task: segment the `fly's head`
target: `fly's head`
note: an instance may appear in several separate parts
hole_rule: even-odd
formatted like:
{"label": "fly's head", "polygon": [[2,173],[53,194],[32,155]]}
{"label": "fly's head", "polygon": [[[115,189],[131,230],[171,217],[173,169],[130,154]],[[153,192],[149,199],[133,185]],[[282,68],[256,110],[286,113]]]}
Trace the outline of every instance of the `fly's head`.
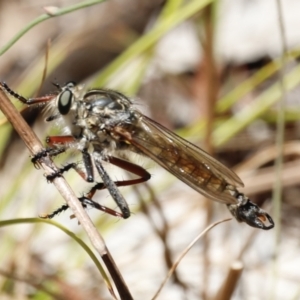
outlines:
{"label": "fly's head", "polygon": [[47,122],[50,122],[54,120],[58,120],[58,125],[64,128],[63,132],[76,136],[80,130],[74,124],[81,106],[82,106],[80,99],[82,99],[83,95],[83,90],[82,86],[76,86],[74,82],[70,82],[65,85],[61,86],[55,83],[54,84],[59,90],[58,94],[53,99],[49,104],[46,110],[50,111],[50,115],[46,119]]}
{"label": "fly's head", "polygon": [[60,91],[51,103],[51,107],[55,110],[46,121],[51,121],[55,119],[59,119],[61,124],[65,129],[65,133],[70,134],[75,138],[77,143],[83,144],[88,148],[91,144],[98,149],[109,149],[109,153],[113,150],[123,148],[123,144],[119,137],[114,130],[117,127],[134,127],[138,121],[138,113],[133,107],[132,103],[129,98],[118,92],[110,90],[98,89],[94,89],[86,91],[80,86],[76,86],[74,82],[70,82],[62,87],[56,84]]}
{"label": "fly's head", "polygon": [[[55,109],[55,113],[64,118],[72,114],[74,125],[82,126],[78,120],[89,119],[92,127],[92,125],[100,126],[101,124],[112,123],[128,121],[127,119],[130,115],[130,112],[132,107],[132,103],[129,98],[118,92],[112,90],[94,89],[85,92],[82,86],[76,86],[74,82],[69,82],[64,86],[54,83],[54,84],[59,90],[59,92],[52,102],[50,107]],[[49,122],[55,117],[51,116]],[[87,123],[83,126],[86,127]]]}

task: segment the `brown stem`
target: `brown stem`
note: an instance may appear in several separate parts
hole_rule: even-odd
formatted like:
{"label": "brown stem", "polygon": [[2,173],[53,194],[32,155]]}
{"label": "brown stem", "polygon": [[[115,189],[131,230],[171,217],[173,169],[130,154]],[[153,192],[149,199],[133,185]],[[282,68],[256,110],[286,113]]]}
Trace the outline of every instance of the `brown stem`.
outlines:
{"label": "brown stem", "polygon": [[[63,177],[58,177],[53,180],[53,184],[54,184],[71,209],[81,225],[86,232],[94,248],[98,252],[110,273],[118,291],[121,299],[133,299],[124,280],[108,250],[103,239],[97,230],[70,187]],[[43,146],[37,137],[7,97],[3,90],[0,87],[0,108],[3,113],[23,140],[32,155],[35,155],[43,150]],[[39,162],[40,166],[44,169],[47,175],[51,175],[54,171],[58,171],[57,168],[49,157],[45,156],[40,159]]]}
{"label": "brown stem", "polygon": [[237,261],[232,264],[224,281],[222,286],[213,300],[230,300],[232,297],[232,295],[236,288],[237,284],[238,281],[241,275],[243,269],[243,265],[241,261]]}

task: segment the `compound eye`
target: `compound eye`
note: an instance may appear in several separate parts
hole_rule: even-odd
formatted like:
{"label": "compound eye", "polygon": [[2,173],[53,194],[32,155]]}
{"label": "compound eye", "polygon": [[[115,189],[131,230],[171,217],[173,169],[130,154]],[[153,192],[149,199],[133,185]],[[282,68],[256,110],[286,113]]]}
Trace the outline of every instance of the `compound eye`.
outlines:
{"label": "compound eye", "polygon": [[66,90],[62,92],[59,96],[58,103],[58,109],[60,113],[60,114],[65,115],[69,112],[71,107],[73,98],[73,94],[70,90],[66,89]]}

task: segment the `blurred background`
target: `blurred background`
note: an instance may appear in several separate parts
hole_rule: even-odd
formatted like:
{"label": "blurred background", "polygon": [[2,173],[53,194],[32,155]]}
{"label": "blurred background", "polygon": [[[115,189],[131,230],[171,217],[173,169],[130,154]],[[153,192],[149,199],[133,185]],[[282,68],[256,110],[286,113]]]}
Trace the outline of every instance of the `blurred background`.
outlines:
{"label": "blurred background", "polygon": [[[90,87],[103,87],[116,89],[133,98],[138,109],[148,116],[204,149],[239,175],[245,184],[245,188],[241,190],[274,218],[276,225],[272,231],[257,230],[233,220],[216,226],[190,250],[157,299],[300,299],[299,237],[300,219],[300,144],[299,140],[300,100],[299,86],[300,2],[295,0],[283,0],[280,12],[276,0],[253,1],[243,0],[168,0],[110,0],[44,21],[28,31],[0,57],[0,80],[6,81],[12,89],[27,97],[55,92],[52,82],[64,83],[72,80]],[[0,216],[2,221],[11,220],[12,226],[1,224],[0,271],[0,299],[111,299],[103,280],[91,259],[76,242],[62,231],[48,224],[17,222],[18,218],[32,218],[44,213],[50,213],[64,202],[52,184],[47,183],[42,170],[36,170],[30,162],[29,151],[1,114]],[[146,158],[131,156],[131,161],[144,167],[153,176],[149,182],[133,187],[120,188],[133,213],[130,219],[122,220],[91,209],[87,211],[103,236],[132,294],[135,299],[151,299],[177,257],[198,234],[215,221],[231,217],[224,205],[206,199]],[[2,0],[0,4],[0,49],[30,22],[42,14],[73,5],[80,1]],[[48,134],[57,134],[59,129],[45,124],[43,112],[39,109],[30,108],[23,111],[23,115],[43,142]],[[71,210],[54,219],[90,244],[76,219],[70,219]],[[89,190],[90,185],[82,180],[75,172],[71,171],[65,176],[78,196]],[[240,277],[233,285],[233,295],[221,288],[238,260],[241,270]],[[117,209],[106,190],[96,193],[95,202]],[[69,161],[81,160],[74,152],[58,156],[55,160],[59,166]],[[128,178],[132,175],[105,164],[113,179]],[[279,113],[284,117],[284,140],[280,144]],[[277,157],[282,157],[283,165],[280,175],[274,168]],[[274,186],[279,191],[280,199],[274,200]],[[40,89],[45,66],[47,66],[47,75]],[[13,99],[19,109],[23,106]],[[284,19],[280,24],[279,11]],[[44,58],[49,51],[47,63]]]}

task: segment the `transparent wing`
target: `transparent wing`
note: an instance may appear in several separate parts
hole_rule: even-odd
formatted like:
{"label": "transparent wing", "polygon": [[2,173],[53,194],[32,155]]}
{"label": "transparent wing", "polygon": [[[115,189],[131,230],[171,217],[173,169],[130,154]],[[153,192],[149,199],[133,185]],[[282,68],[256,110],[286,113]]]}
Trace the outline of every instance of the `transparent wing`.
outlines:
{"label": "transparent wing", "polygon": [[203,150],[185,140],[153,120],[137,112],[135,113],[139,121],[134,128],[126,129],[127,126],[119,126],[115,129],[120,136],[145,155],[149,157],[175,176],[182,181],[203,195],[216,201],[228,204],[233,204],[237,203],[236,198],[232,195],[235,187],[243,186],[241,179],[232,171],[213,158]]}

